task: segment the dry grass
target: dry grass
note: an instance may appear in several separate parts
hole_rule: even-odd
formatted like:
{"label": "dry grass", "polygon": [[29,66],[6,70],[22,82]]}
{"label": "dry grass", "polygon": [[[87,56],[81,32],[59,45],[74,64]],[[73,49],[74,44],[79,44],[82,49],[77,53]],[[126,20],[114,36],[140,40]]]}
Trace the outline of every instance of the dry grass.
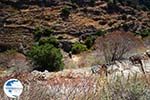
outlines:
{"label": "dry grass", "polygon": [[[71,84],[63,84],[63,82],[62,80],[62,84],[50,84],[46,83],[49,81],[43,81],[35,80],[33,79],[27,82],[27,81],[21,79],[25,77],[17,77],[24,82],[24,91],[20,98],[20,100],[150,100],[150,75],[147,75],[147,79],[145,76],[139,76],[135,75],[134,77],[128,77],[128,79],[124,79],[123,77],[119,77],[113,80],[109,80],[109,81],[105,78],[99,77],[95,76],[97,77],[92,76],[88,78],[85,77],[78,82],[75,79],[74,82]],[[5,94],[1,92],[0,95],[0,100],[10,100],[4,95]],[[51,81],[55,81],[57,80],[53,80]]]}
{"label": "dry grass", "polygon": [[73,55],[73,58],[71,59],[68,57],[66,57],[64,61],[65,65],[66,70],[67,69],[78,68],[90,67],[94,65],[101,64],[105,63],[104,62],[104,58],[103,55],[96,51],[92,51],[88,50],[90,51],[83,52],[77,55]]}

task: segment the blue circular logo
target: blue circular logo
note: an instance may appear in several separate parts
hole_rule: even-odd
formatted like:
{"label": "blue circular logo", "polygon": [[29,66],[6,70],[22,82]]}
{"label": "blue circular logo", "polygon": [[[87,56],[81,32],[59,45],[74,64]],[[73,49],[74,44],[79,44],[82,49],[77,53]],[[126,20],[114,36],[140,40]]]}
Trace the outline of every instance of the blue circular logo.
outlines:
{"label": "blue circular logo", "polygon": [[18,79],[8,79],[10,80],[6,81],[3,88],[6,95],[11,98],[18,98],[21,94],[23,90],[23,85],[21,83]]}

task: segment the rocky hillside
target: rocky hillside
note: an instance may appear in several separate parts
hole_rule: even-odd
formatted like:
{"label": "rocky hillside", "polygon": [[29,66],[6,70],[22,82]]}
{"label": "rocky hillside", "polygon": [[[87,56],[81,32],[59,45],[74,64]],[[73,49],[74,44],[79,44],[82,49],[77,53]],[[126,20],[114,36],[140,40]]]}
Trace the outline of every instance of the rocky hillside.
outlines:
{"label": "rocky hillside", "polygon": [[[101,29],[105,30],[109,32],[117,30],[121,30],[128,31],[135,33],[137,33],[143,30],[148,29],[150,28],[150,15],[149,11],[144,11],[141,9],[137,9],[131,6],[118,4],[116,8],[113,11],[112,9],[108,2],[107,2],[103,0],[95,0],[94,4],[92,5],[91,0],[87,1],[83,0],[77,0],[76,3],[72,2],[68,0],[40,0],[23,0],[25,1],[19,0],[1,0],[0,3],[1,6],[0,11],[1,12],[0,23],[1,26],[0,31],[0,46],[3,50],[1,51],[11,48],[19,48],[22,43],[25,48],[30,48],[33,43],[33,36],[32,34],[34,30],[38,27],[46,27],[52,29],[54,35],[59,35],[59,37],[63,37],[64,39],[65,40],[73,42],[78,41],[79,37],[83,35],[92,34],[96,32]],[[61,13],[62,13],[62,9],[64,8],[66,7],[68,8],[70,13],[68,18],[64,19]]]}
{"label": "rocky hillside", "polygon": [[[108,98],[107,100],[148,100],[150,97],[149,93],[150,79],[150,34],[150,2],[146,0],[75,0],[0,0],[0,89],[2,89],[5,81],[11,78],[15,78],[20,79],[24,86],[24,90],[19,100],[104,100]],[[9,98],[5,95],[3,91],[0,91],[0,100],[9,100]]]}

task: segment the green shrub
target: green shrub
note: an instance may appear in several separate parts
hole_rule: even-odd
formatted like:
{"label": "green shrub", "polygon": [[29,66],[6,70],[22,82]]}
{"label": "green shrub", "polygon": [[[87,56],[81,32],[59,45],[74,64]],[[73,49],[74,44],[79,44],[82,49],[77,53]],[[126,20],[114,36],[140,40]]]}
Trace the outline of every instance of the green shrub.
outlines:
{"label": "green shrub", "polygon": [[150,29],[146,29],[141,32],[135,34],[140,35],[142,36],[142,38],[149,36],[150,36]]}
{"label": "green shrub", "polygon": [[36,28],[33,33],[34,33],[34,37],[35,41],[37,41],[41,38],[42,34],[42,29],[40,27],[36,27]]}
{"label": "green shrub", "polygon": [[150,35],[150,29],[146,29],[148,30],[144,30],[143,33],[142,31],[140,35],[143,37],[146,37]]}
{"label": "green shrub", "polygon": [[40,41],[38,40],[43,36],[49,36],[53,33],[52,29],[48,28],[41,29],[43,28],[39,27],[38,27],[34,30],[33,34],[34,32],[34,37],[36,41]]}
{"label": "green shrub", "polygon": [[106,34],[107,33],[103,30],[98,30],[96,33],[97,36],[102,36]]}
{"label": "green shrub", "polygon": [[63,57],[61,53],[60,49],[55,48],[53,45],[49,44],[45,44],[45,45],[38,46],[34,46],[28,53],[28,56],[32,59],[36,66],[39,66],[36,68],[38,68],[42,71],[46,70],[51,71],[57,71],[62,70],[64,66],[62,60]]}
{"label": "green shrub", "polygon": [[86,45],[82,44],[78,42],[74,43],[71,50],[73,54],[77,54],[87,50],[87,49]]}
{"label": "green shrub", "polygon": [[68,18],[70,14],[70,11],[68,7],[64,7],[61,11],[61,15],[66,18]]}
{"label": "green shrub", "polygon": [[45,28],[42,33],[43,36],[49,36],[53,33],[52,29],[48,28]]}
{"label": "green shrub", "polygon": [[49,36],[51,37],[40,39],[39,41],[39,45],[51,44],[56,47],[58,47],[59,43],[57,39],[53,36]]}
{"label": "green shrub", "polygon": [[90,36],[86,38],[85,43],[85,44],[89,50],[93,45],[95,40],[95,38],[93,36]]}

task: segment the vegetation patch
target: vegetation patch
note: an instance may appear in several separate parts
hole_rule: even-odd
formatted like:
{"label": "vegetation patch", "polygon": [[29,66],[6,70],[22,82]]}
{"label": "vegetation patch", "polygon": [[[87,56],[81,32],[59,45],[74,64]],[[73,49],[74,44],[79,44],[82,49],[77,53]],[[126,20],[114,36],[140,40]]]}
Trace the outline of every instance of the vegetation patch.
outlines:
{"label": "vegetation patch", "polygon": [[95,38],[94,36],[88,36],[85,41],[85,44],[89,50],[94,44]]}
{"label": "vegetation patch", "polygon": [[99,29],[96,33],[97,36],[104,36],[106,33],[106,31],[100,29],[100,31]]}
{"label": "vegetation patch", "polygon": [[34,37],[35,41],[39,41],[42,36],[47,37],[51,35],[52,35],[53,31],[51,30],[53,29],[47,28],[36,27],[36,28],[33,33],[34,35]]}
{"label": "vegetation patch", "polygon": [[64,18],[68,18],[70,14],[70,9],[68,7],[64,7],[61,11],[61,16]]}
{"label": "vegetation patch", "polygon": [[61,53],[60,49],[55,48],[53,45],[49,44],[44,44],[46,45],[35,46],[29,51],[28,55],[33,61],[36,67],[37,65],[38,67],[34,68],[41,71],[47,70],[50,71],[56,71],[63,70],[64,66],[63,62],[62,61],[63,57]]}
{"label": "vegetation patch", "polygon": [[150,36],[150,29],[146,29],[141,32],[135,34],[138,35],[142,36],[142,38],[149,36]]}
{"label": "vegetation patch", "polygon": [[51,36],[49,37],[40,39],[39,41],[39,45],[51,44],[56,47],[58,47],[59,43],[57,39],[53,36]]}
{"label": "vegetation patch", "polygon": [[86,45],[82,44],[78,42],[74,43],[71,50],[73,54],[77,54],[87,50],[87,49]]}

